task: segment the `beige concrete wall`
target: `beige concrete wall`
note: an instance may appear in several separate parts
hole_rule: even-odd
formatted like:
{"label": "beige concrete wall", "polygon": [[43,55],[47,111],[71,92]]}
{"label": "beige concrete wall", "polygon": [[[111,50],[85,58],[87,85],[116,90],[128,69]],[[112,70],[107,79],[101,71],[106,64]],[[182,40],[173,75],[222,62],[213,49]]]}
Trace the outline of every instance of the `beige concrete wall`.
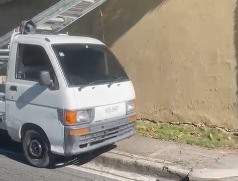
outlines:
{"label": "beige concrete wall", "polygon": [[[236,0],[169,0],[165,1],[159,0],[112,0],[103,7],[103,25],[100,19],[100,13],[97,11],[92,15],[85,17],[84,21],[91,20],[91,29],[96,28],[91,33],[100,39],[105,34],[105,40],[111,47],[117,56],[125,66],[134,83],[136,89],[138,105],[138,117],[157,121],[174,122],[192,122],[198,124],[216,125],[233,129],[238,129],[237,106],[237,64],[235,44],[235,28]],[[78,27],[74,24],[74,28]]]}

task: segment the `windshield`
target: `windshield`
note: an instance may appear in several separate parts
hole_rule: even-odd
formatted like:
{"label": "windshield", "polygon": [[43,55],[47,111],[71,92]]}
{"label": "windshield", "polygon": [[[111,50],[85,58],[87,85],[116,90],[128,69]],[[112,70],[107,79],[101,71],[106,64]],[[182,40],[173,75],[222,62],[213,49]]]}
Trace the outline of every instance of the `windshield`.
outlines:
{"label": "windshield", "polygon": [[80,44],[57,44],[52,46],[57,57],[63,70],[65,76],[68,82],[69,86],[77,86],[91,84],[98,84],[107,82],[109,83],[118,80],[123,81],[128,80],[128,77],[124,70],[116,58],[109,50],[106,46],[102,45]]}

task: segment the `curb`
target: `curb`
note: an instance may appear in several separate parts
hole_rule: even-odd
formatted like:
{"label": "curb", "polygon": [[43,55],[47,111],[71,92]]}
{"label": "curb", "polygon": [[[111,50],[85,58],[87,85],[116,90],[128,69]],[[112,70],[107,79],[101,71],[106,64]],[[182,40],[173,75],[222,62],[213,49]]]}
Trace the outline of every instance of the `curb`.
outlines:
{"label": "curb", "polygon": [[178,180],[179,181],[233,181],[238,180],[238,169],[195,169],[191,171],[187,169],[184,169],[178,166],[174,166],[170,163],[162,160],[149,158],[136,155],[122,152],[114,150],[106,152],[94,158],[91,162],[97,165],[105,167],[109,167],[117,170],[129,172],[142,175],[149,176],[156,178],[159,177]]}
{"label": "curb", "polygon": [[238,180],[238,169],[194,169],[189,175],[190,181],[197,181],[201,180],[206,181],[233,181]]}
{"label": "curb", "polygon": [[91,161],[98,165],[103,165],[104,167],[108,167],[119,170],[138,174],[145,175],[157,178],[157,177],[168,178],[179,180],[183,180],[182,179],[187,177],[189,173],[189,170],[182,169],[171,165],[169,162],[164,162],[161,160],[146,158],[139,156],[131,154],[121,152],[113,150],[100,155],[93,160]]}

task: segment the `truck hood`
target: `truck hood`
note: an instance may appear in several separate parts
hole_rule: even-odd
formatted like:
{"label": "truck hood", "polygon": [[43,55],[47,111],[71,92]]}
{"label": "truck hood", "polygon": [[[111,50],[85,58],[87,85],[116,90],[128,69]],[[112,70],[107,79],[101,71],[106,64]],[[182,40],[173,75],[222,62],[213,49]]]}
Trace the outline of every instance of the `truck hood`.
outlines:
{"label": "truck hood", "polygon": [[127,101],[134,100],[135,98],[135,93],[133,85],[131,81],[116,83],[115,83],[109,87],[108,88],[108,84],[99,85],[86,87],[81,90],[78,89],[80,88],[74,88],[74,92],[76,100],[77,109],[87,109],[94,108],[95,110],[95,120],[108,119],[113,117],[117,117],[122,116],[126,114],[126,106],[125,102]]}

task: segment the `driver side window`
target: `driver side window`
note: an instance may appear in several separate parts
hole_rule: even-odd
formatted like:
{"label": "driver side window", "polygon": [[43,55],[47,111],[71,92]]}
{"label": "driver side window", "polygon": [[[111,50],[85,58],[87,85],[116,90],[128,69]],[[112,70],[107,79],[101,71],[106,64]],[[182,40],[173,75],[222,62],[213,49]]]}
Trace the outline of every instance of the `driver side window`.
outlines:
{"label": "driver side window", "polygon": [[52,65],[48,56],[44,48],[40,46],[36,45],[23,44],[19,44],[18,49],[17,57],[16,70],[16,79],[26,80],[31,81],[39,82],[40,78],[40,72],[43,71],[49,71],[49,72],[51,76],[52,80],[55,80],[56,78]]}

